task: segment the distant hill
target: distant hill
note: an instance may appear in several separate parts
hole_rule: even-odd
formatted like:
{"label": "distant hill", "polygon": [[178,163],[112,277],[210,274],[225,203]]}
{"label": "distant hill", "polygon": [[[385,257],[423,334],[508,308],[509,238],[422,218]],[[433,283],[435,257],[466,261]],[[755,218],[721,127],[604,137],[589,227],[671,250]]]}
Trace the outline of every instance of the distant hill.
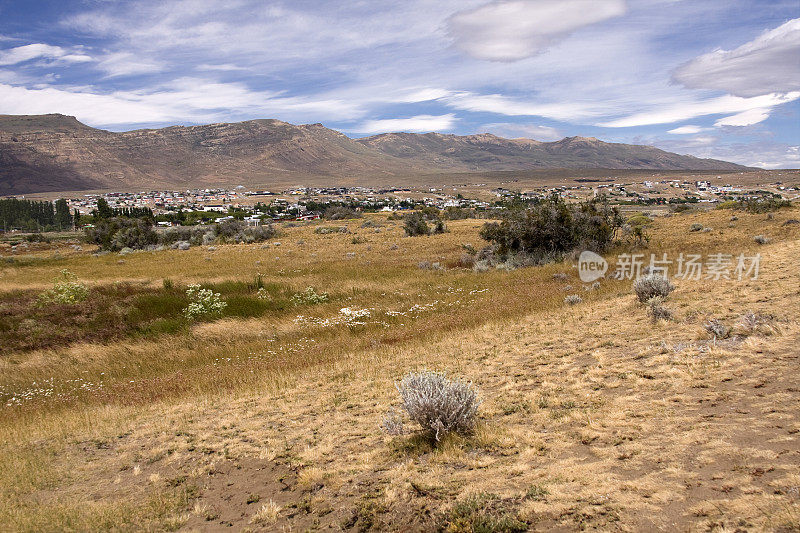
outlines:
{"label": "distant hill", "polygon": [[389,133],[355,140],[320,124],[298,125],[267,119],[186,127],[180,126],[115,133],[86,126],[70,115],[0,115],[0,195],[52,191],[104,189],[176,189],[198,186],[265,186],[290,183],[348,184],[391,181],[402,186],[404,177],[419,174],[488,172],[561,168],[587,169],[592,168],[672,170],[740,170],[746,168],[727,162],[675,154],[647,146],[607,143],[593,138],[571,137],[548,143],[527,139],[506,139],[489,134],[462,136],[438,134]]}

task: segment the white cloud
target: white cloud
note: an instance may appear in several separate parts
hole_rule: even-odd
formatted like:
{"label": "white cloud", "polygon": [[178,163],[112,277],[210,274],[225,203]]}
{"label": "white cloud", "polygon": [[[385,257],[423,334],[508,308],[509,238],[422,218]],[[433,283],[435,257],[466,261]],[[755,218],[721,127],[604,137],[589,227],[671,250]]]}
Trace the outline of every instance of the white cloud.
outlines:
{"label": "white cloud", "polygon": [[390,132],[438,132],[451,130],[455,124],[456,120],[454,113],[436,116],[430,115],[420,115],[408,118],[369,120],[361,124],[350,129],[350,131],[367,134],[374,134]]}
{"label": "white cloud", "polygon": [[564,38],[580,28],[622,15],[626,12],[625,0],[497,0],[482,6],[456,13],[448,21],[448,30],[456,47],[477,59],[493,61],[516,61],[530,57],[540,52],[551,44]]}
{"label": "white cloud", "polygon": [[70,52],[58,46],[54,46],[41,43],[35,43],[4,50],[0,50],[0,65],[4,66],[22,63],[35,59],[48,59],[71,63],[89,62],[93,59],[88,55],[77,52]]}
{"label": "white cloud", "polygon": [[761,122],[765,120],[769,117],[771,109],[769,108],[753,108],[737,114],[719,119],[715,122],[715,126],[719,127],[724,126],[728,126],[741,127],[753,125]]}
{"label": "white cloud", "polygon": [[[762,121],[773,107],[800,99],[800,91],[786,94],[771,94],[748,98],[739,97],[728,95],[707,100],[678,104],[668,107],[636,114],[623,118],[597,124],[604,127],[629,127],[677,122],[702,116],[718,114],[737,114],[732,117],[718,121],[718,125],[731,125],[744,126]],[[728,120],[737,124],[724,122]]]}
{"label": "white cloud", "polygon": [[91,125],[109,127],[118,125],[180,123],[202,123],[259,117],[280,118],[284,119],[297,118],[316,122],[320,120],[350,120],[364,116],[364,111],[356,104],[340,100],[282,96],[276,93],[253,91],[238,83],[222,83],[190,78],[183,78],[161,86],[137,90],[102,93],[80,88],[60,88],[52,87],[28,88],[0,83],[0,113],[16,114],[22,112],[30,114],[62,113],[76,116],[80,120]]}
{"label": "white cloud", "polygon": [[800,18],[796,18],[772,30],[766,32],[755,39],[733,50],[718,50],[700,56],[677,69],[673,74],[674,80],[690,88],[698,88],[722,90],[738,96],[749,97],[778,92],[800,91]]}
{"label": "white cloud", "polygon": [[703,131],[706,131],[710,128],[705,128],[700,126],[694,125],[686,125],[680,127],[669,130],[667,133],[681,135],[691,134],[695,134],[699,133]]}
{"label": "white cloud", "polygon": [[558,140],[564,137],[562,133],[555,128],[547,126],[532,124],[504,123],[490,123],[479,127],[478,131],[485,131],[506,138],[527,138],[542,141],[553,141]]}

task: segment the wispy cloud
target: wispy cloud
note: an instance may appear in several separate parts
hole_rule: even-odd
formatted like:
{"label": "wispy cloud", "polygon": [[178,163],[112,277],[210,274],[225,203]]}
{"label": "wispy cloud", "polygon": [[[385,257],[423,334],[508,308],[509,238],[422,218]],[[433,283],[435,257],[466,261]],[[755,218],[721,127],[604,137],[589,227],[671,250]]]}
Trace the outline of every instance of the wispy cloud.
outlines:
{"label": "wispy cloud", "polygon": [[776,106],[800,99],[800,91],[786,94],[771,94],[748,98],[739,97],[728,95],[711,99],[678,104],[666,108],[640,113],[598,124],[599,126],[615,128],[674,123],[708,115],[730,114],[734,115],[718,121],[718,125],[728,125],[743,126],[757,123],[767,118],[770,110]]}
{"label": "wispy cloud", "polygon": [[626,12],[625,0],[497,0],[476,8],[458,12],[448,20],[448,31],[456,47],[475,58],[492,61],[516,61],[530,57],[544,50],[547,46],[564,38],[580,28],[622,15]]}
{"label": "wispy cloud", "polygon": [[719,89],[738,96],[749,97],[778,92],[787,92],[800,90],[800,18],[796,18],[760,35],[755,39],[733,50],[718,50],[700,56],[677,69],[673,74],[674,80],[690,88]]}

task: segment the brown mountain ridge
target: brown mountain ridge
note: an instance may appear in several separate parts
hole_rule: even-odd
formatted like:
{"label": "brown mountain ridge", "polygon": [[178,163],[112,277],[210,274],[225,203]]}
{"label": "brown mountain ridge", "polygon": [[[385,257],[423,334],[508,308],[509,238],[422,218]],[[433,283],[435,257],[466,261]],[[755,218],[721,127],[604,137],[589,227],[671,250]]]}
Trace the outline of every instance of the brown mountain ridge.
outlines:
{"label": "brown mountain ridge", "polygon": [[527,139],[506,139],[488,133],[473,135],[390,133],[355,139],[319,124],[295,125],[277,120],[263,119],[242,122],[146,129],[116,133],[86,126],[73,117],[53,113],[49,115],[0,115],[0,195],[53,191],[171,189],[201,186],[268,186],[276,184],[314,182],[328,185],[393,181],[394,185],[403,185],[406,177],[421,174],[517,171],[554,168],[597,169],[708,170],[741,170],[745,168],[729,162],[675,154],[649,146],[607,143],[594,138],[570,137],[552,143]]}

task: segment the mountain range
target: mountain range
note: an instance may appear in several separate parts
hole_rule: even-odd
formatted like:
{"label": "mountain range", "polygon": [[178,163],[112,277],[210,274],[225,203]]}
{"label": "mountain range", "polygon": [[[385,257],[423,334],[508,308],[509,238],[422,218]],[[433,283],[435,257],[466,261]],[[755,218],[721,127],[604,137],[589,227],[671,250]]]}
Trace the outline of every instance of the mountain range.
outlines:
{"label": "mountain range", "polygon": [[332,185],[387,183],[400,186],[411,176],[453,173],[481,173],[546,169],[625,169],[734,171],[746,169],[733,163],[666,152],[651,146],[608,143],[594,138],[568,137],[551,143],[527,139],[507,139],[487,133],[463,136],[435,133],[389,133],[355,139],[319,124],[296,125],[272,119],[115,132],[88,127],[69,115],[51,114],[47,115],[0,115],[0,195],[55,191],[112,190],[171,190],[202,186],[230,186],[265,187],[300,183]]}

